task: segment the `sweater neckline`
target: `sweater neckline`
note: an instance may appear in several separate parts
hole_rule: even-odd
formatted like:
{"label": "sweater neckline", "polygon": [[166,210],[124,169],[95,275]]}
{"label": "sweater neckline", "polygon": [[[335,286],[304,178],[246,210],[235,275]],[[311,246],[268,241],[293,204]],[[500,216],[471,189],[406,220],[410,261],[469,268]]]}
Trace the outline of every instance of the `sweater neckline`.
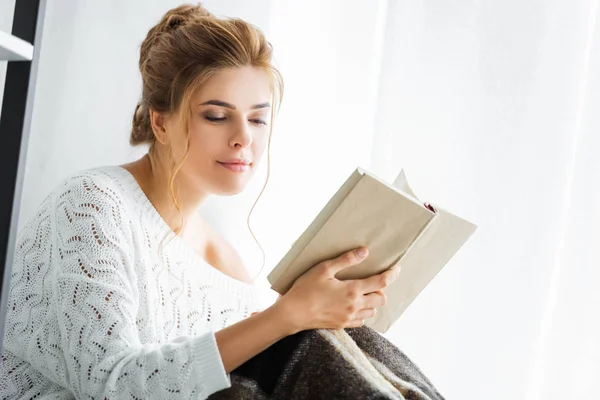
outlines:
{"label": "sweater neckline", "polygon": [[152,221],[159,225],[168,235],[168,239],[164,245],[167,246],[173,246],[173,250],[178,254],[181,254],[185,259],[189,260],[203,268],[213,278],[221,282],[231,289],[236,289],[252,291],[259,289],[256,285],[241,281],[219,270],[211,265],[199,255],[173,231],[153,205],[141,188],[134,176],[127,170],[120,166],[114,166],[112,176],[122,181],[127,188],[130,189],[137,203],[141,205],[147,212]]}

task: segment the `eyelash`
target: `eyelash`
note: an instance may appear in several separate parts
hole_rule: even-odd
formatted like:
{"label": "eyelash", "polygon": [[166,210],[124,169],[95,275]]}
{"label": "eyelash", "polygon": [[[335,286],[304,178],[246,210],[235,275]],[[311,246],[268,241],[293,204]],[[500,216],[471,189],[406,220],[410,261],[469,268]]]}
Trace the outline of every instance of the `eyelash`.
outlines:
{"label": "eyelash", "polygon": [[[224,121],[228,118],[224,117],[220,118],[206,116],[204,117],[208,122],[215,123],[219,123]],[[249,121],[255,124],[263,126],[267,126],[267,124],[265,121],[258,119],[253,119]]]}

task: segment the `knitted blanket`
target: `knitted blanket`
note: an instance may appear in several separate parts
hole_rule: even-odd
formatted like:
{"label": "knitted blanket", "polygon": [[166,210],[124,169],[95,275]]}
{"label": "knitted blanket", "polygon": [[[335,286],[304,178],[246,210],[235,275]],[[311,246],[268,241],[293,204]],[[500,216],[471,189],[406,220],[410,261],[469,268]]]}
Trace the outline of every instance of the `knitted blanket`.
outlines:
{"label": "knitted blanket", "polygon": [[378,399],[435,400],[444,399],[428,379],[406,355],[382,336],[368,327],[340,330],[316,330],[304,331],[285,338],[242,365],[231,373],[231,387],[214,394],[209,399]]}

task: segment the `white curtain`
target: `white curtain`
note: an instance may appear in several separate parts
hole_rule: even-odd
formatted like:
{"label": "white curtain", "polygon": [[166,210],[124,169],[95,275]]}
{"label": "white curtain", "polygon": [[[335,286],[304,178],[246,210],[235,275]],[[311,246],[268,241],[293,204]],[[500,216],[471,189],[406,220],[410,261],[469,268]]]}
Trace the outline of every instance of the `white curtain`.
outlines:
{"label": "white curtain", "polygon": [[[424,200],[435,202],[479,224],[478,232],[411,306],[387,336],[417,362],[448,399],[600,399],[600,267],[600,111],[600,29],[598,0],[455,0],[339,0],[253,0],[205,0],[206,7],[217,14],[242,17],[262,27],[274,45],[277,61],[286,81],[286,93],[273,138],[271,181],[252,218],[252,227],[268,254],[260,282],[357,164],[366,167],[389,180],[403,167],[416,191]],[[148,28],[169,8],[182,1],[148,0],[66,1],[48,0],[48,4],[21,212],[21,225],[58,180],[75,170],[108,163],[122,163],[139,155],[127,147],[128,128],[140,86],[135,53]],[[210,200],[202,211],[238,248],[256,273],[262,260],[245,227],[245,217],[263,182],[265,165],[248,193],[232,198]]]}
{"label": "white curtain", "polygon": [[600,28],[598,0],[509,1],[316,1],[272,2],[267,31],[276,48],[277,60],[288,84],[273,146],[273,173],[269,191],[259,205],[254,224],[271,257],[270,268],[354,167],[362,164],[389,180],[404,167],[418,194],[478,223],[479,231],[414,303],[387,335],[420,364],[449,399],[600,399],[600,256]]}

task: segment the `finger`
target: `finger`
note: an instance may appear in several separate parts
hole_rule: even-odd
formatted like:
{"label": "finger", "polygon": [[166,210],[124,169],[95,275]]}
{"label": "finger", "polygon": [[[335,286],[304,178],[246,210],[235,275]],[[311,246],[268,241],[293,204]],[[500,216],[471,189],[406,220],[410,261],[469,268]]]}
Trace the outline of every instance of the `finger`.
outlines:
{"label": "finger", "polygon": [[388,286],[397,279],[400,273],[401,267],[397,265],[396,267],[388,269],[379,274],[366,278],[358,280],[360,288],[363,293],[370,293],[384,288]]}
{"label": "finger", "polygon": [[386,304],[387,299],[385,294],[381,291],[379,291],[363,295],[362,300],[360,305],[363,309],[380,307]]}
{"label": "finger", "polygon": [[360,247],[346,252],[336,258],[326,261],[322,263],[322,267],[325,268],[329,276],[333,277],[340,271],[344,269],[352,266],[358,264],[368,257],[368,249],[364,247]]}
{"label": "finger", "polygon": [[376,309],[374,308],[365,308],[360,310],[355,314],[353,319],[356,320],[364,320],[373,317],[376,313]]}
{"label": "finger", "polygon": [[358,328],[364,326],[364,320],[354,320],[347,324],[346,324],[345,328]]}

